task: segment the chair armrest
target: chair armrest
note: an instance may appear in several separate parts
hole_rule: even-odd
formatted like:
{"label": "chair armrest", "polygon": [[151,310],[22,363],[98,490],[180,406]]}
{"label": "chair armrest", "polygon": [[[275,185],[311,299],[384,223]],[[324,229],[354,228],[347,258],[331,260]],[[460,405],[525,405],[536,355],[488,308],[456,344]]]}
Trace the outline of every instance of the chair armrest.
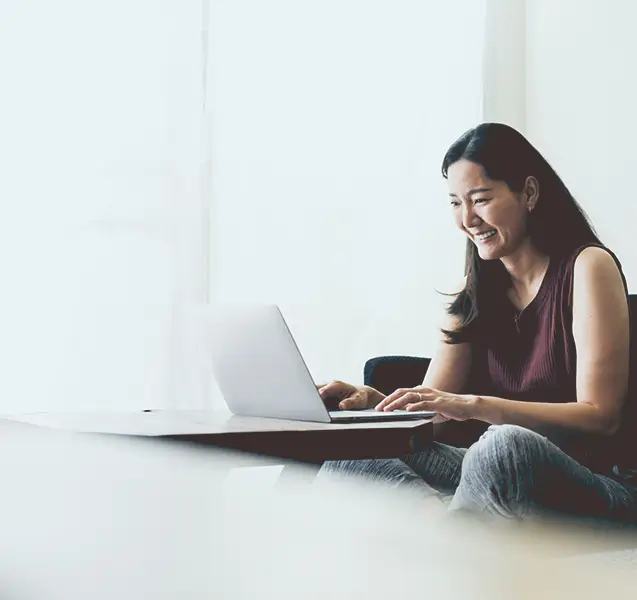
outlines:
{"label": "chair armrest", "polygon": [[430,358],[403,356],[382,356],[368,359],[364,367],[364,384],[370,386],[384,394],[387,395],[399,388],[414,387],[422,384],[425,375],[431,361]]}

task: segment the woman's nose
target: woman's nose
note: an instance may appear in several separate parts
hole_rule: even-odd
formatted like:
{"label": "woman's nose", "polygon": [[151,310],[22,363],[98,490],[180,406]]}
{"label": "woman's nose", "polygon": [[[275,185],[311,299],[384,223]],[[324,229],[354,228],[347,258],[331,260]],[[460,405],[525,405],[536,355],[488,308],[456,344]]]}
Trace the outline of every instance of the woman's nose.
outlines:
{"label": "woman's nose", "polygon": [[465,205],[463,209],[462,221],[463,225],[466,229],[472,228],[481,223],[481,219],[478,214],[477,214],[473,205]]}

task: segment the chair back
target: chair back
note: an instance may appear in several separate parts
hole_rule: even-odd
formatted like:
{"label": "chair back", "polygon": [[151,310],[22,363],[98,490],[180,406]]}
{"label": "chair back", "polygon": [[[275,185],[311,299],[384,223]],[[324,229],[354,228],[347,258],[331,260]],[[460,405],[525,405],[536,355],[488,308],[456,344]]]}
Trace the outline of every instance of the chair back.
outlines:
{"label": "chair back", "polygon": [[407,388],[421,385],[431,360],[431,358],[407,356],[381,356],[369,359],[364,365],[364,384],[370,386],[387,395],[399,388]]}
{"label": "chair back", "polygon": [[621,429],[618,436],[620,445],[619,452],[621,467],[633,469],[637,468],[637,294],[629,294],[628,298],[629,310],[630,344],[628,394],[623,412]]}

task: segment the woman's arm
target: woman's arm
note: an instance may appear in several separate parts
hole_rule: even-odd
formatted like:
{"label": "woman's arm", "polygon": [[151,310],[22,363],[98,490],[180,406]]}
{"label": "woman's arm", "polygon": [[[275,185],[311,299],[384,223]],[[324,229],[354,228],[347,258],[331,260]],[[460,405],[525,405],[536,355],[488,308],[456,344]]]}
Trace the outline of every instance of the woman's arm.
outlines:
{"label": "woman's arm", "polygon": [[[444,341],[444,336],[441,331],[441,336],[434,355],[428,368],[422,385],[429,387],[443,390],[450,393],[459,393],[463,392],[467,383],[472,363],[472,352],[470,344],[466,343],[458,344],[449,344]],[[442,329],[451,330],[458,328],[459,320],[457,316],[447,315],[443,320]]]}
{"label": "woman's arm", "polygon": [[[439,389],[449,393],[459,394],[466,391],[466,387],[468,383],[473,359],[470,343],[456,344],[449,344],[445,342],[445,337],[440,331],[441,335],[439,342],[424,379],[423,386]],[[450,420],[433,423],[433,439],[439,442],[460,447],[467,447],[476,441],[486,428],[485,424],[475,420],[460,421]],[[459,325],[459,317],[451,315],[445,313],[441,320],[441,328],[447,330],[455,330]],[[465,281],[463,280],[457,291],[464,287]]]}
{"label": "woman's arm", "polygon": [[522,402],[493,397],[473,397],[474,406],[472,412],[474,417],[492,424],[515,424],[538,431],[565,431],[612,435],[619,427],[621,410],[627,394],[629,363],[629,315],[626,295],[621,275],[613,258],[601,248],[591,247],[583,250],[575,261],[573,299],[573,334],[577,353],[576,380],[577,403],[553,404],[534,402]]}

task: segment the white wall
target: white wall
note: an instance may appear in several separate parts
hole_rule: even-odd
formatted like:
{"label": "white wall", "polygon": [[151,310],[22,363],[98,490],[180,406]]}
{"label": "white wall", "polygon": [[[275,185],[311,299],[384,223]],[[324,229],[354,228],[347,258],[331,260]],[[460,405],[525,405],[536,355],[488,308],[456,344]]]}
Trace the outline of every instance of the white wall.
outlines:
{"label": "white wall", "polygon": [[482,53],[483,3],[471,0],[449,2],[332,0],[315,4],[290,0],[220,2],[211,1],[211,85],[213,146],[213,243],[211,296],[220,301],[255,300],[279,303],[315,378],[361,381],[363,363],[368,357],[388,353],[430,355],[434,348],[442,300],[433,288],[449,289],[464,275],[464,238],[453,229],[440,163],[449,143],[482,119]]}
{"label": "white wall", "polygon": [[114,0],[105,4],[75,0],[1,0],[0,5],[0,207],[0,413],[81,410],[136,410],[146,408],[204,406],[204,395],[182,385],[186,378],[175,334],[183,304],[207,299],[205,221],[200,192],[200,157],[202,102],[201,1]]}
{"label": "white wall", "polygon": [[485,33],[483,67],[484,74],[483,95],[483,121],[493,121],[506,123],[523,132],[526,128],[526,19],[525,0],[487,0],[486,5]]}
{"label": "white wall", "polygon": [[637,190],[634,183],[635,163],[637,159],[637,78],[635,64],[637,53],[637,38],[634,34],[634,25],[637,20],[637,4],[631,0],[527,0],[527,134],[554,166],[593,221],[603,241],[617,253],[623,265],[631,292],[637,290],[637,256],[635,252],[635,225],[637,221]]}

